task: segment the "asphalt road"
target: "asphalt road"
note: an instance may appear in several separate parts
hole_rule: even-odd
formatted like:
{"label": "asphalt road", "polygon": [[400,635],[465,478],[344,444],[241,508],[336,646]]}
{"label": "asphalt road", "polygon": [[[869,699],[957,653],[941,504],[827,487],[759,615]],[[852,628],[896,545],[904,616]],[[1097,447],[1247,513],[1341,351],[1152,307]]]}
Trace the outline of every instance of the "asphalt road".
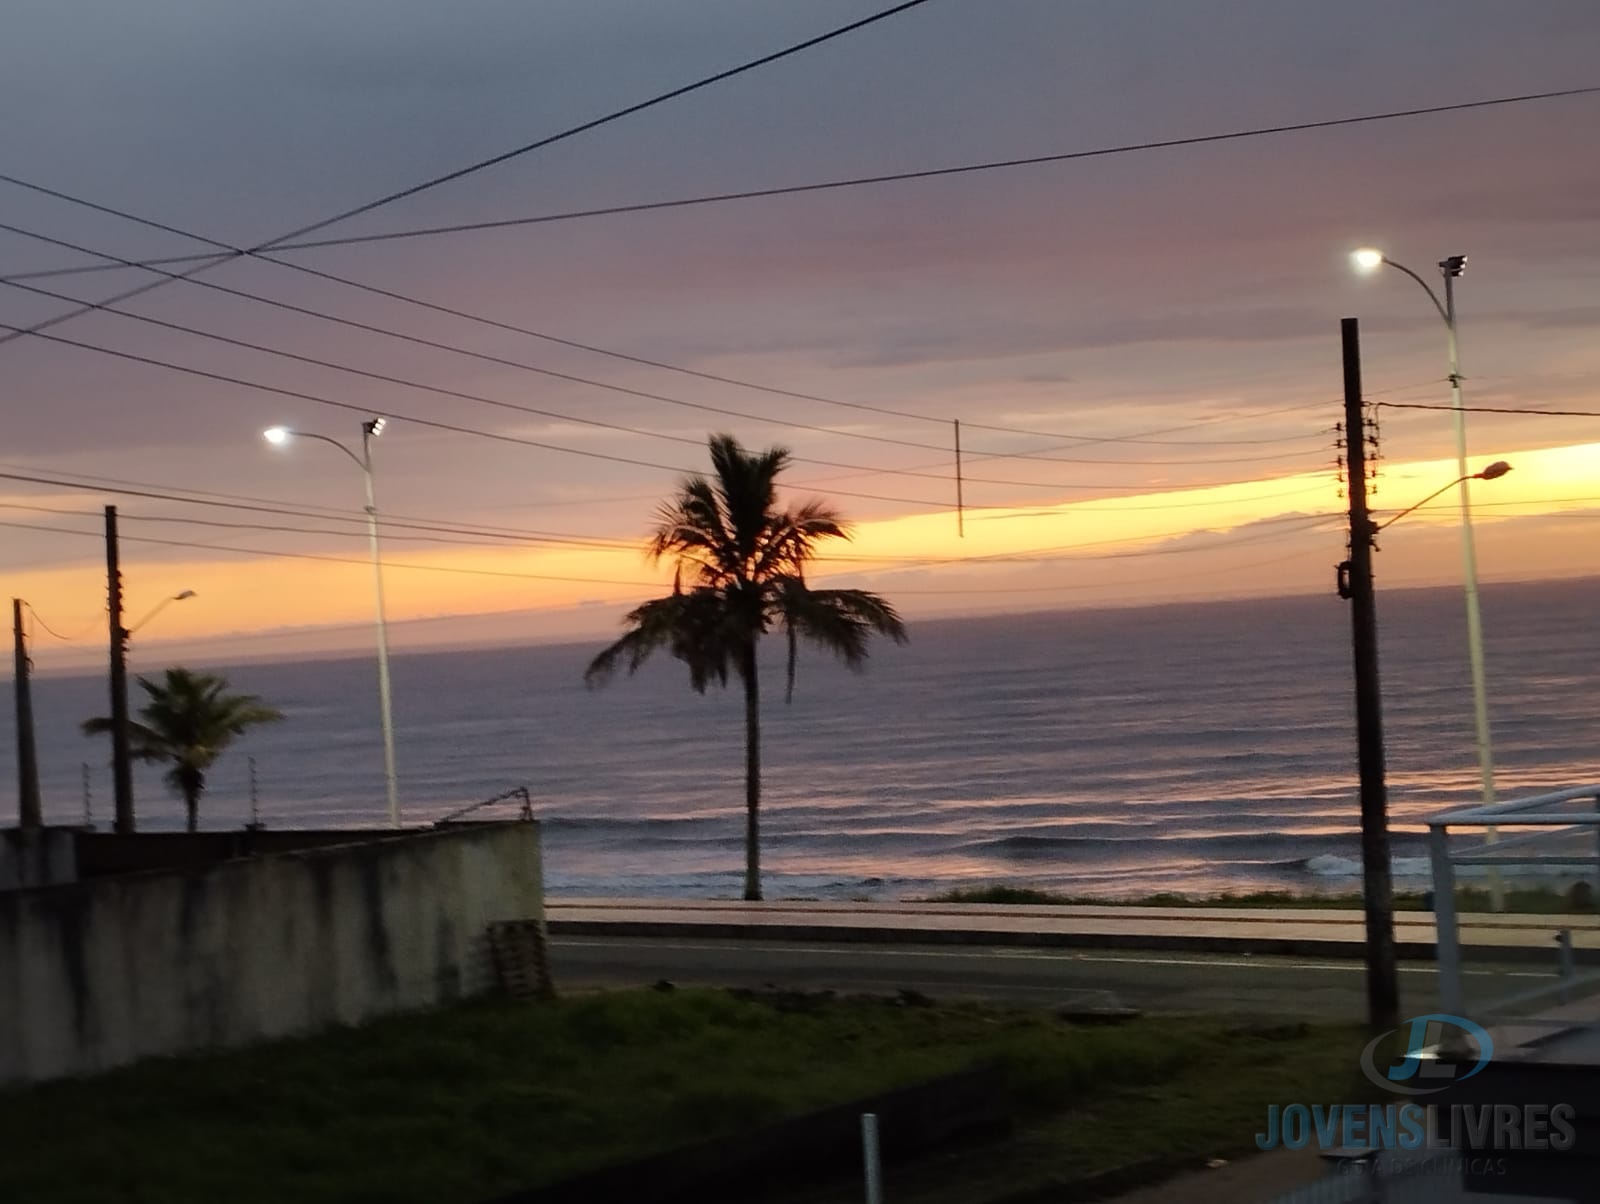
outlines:
{"label": "asphalt road", "polygon": [[[651,937],[647,938],[564,935],[552,938],[552,963],[558,987],[566,989],[644,985],[664,979],[680,985],[712,985],[888,993],[907,988],[937,998],[978,998],[1043,1006],[1127,1006],[1152,1011],[1203,1011],[1357,1021],[1365,1017],[1365,967],[1357,960],[969,946],[931,946]],[[1483,966],[1469,969],[1472,994],[1494,995],[1534,985],[1547,975],[1524,968]],[[1430,965],[1401,963],[1402,1012],[1435,1011],[1435,972]]]}

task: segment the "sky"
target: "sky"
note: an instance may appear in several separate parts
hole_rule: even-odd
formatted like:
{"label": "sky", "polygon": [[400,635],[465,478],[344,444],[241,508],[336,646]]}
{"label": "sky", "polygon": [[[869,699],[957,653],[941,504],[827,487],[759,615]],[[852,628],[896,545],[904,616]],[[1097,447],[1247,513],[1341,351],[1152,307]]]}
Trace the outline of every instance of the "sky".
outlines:
{"label": "sky", "polygon": [[[386,297],[257,258],[232,262],[72,321],[0,345],[5,414],[0,483],[0,579],[37,614],[36,654],[44,666],[99,656],[105,618],[100,507],[119,505],[130,618],[187,589],[134,638],[150,654],[285,656],[366,646],[373,605],[358,466],[323,442],[267,446],[259,431],[279,422],[358,446],[363,416],[393,416],[373,449],[389,612],[398,646],[602,637],[671,578],[639,551],[655,503],[704,461],[709,431],[793,449],[792,496],[826,495],[855,521],[854,541],[818,567],[818,578],[881,590],[909,616],[1329,591],[1344,544],[1333,428],[1340,416],[1339,318],[1361,318],[1366,392],[1374,403],[1447,404],[1444,327],[1425,296],[1398,272],[1353,273],[1349,251],[1377,245],[1430,280],[1444,254],[1471,256],[1457,293],[1468,405],[1600,412],[1600,94],[916,181],[281,253],[278,259],[394,294]],[[1322,7],[1264,0],[934,0],[837,40],[332,226],[320,238],[505,219],[1187,137],[1600,84],[1592,59],[1600,15],[1591,0],[1372,0]],[[14,0],[0,57],[0,173],[232,245],[254,245],[870,14],[882,3],[349,0],[341,5]],[[1469,419],[1470,468],[1506,458],[1515,470],[1473,493],[1483,580],[1600,575],[1600,418],[1480,414]],[[193,253],[205,244],[0,182],[0,222],[124,260]],[[1401,509],[1456,477],[1450,414],[1382,405],[1376,507]],[[1377,573],[1385,587],[1460,582],[1459,534],[1450,495],[1385,533]],[[0,286],[0,323],[21,328],[155,279],[123,268]],[[19,233],[0,231],[0,277],[109,262]],[[958,536],[952,440],[962,421],[965,511]]]}

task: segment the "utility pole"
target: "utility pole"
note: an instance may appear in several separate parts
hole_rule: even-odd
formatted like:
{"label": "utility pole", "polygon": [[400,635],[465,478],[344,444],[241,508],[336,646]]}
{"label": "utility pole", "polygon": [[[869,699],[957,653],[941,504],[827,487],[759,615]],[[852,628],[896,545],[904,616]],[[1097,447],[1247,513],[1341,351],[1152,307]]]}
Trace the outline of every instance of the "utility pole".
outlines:
{"label": "utility pole", "polygon": [[1344,420],[1348,479],[1350,559],[1340,566],[1340,594],[1351,602],[1359,777],[1369,1023],[1376,1032],[1397,1027],[1399,1004],[1392,908],[1392,891],[1375,594],[1372,560],[1375,530],[1368,512],[1364,413],[1361,376],[1359,329],[1357,318],[1341,319],[1344,392]]}
{"label": "utility pole", "polygon": [[954,419],[954,426],[955,475],[958,527],[958,537],[964,537],[963,469],[959,419]]}
{"label": "utility pole", "polygon": [[23,830],[36,830],[43,826],[31,697],[30,665],[23,622],[23,600],[13,598],[15,669],[15,703],[18,771],[19,775],[19,827]]}
{"label": "utility pole", "polygon": [[110,681],[114,802],[114,831],[119,834],[132,834],[135,829],[127,689],[126,656],[129,633],[123,625],[121,580],[117,528],[117,510],[113,504],[104,507],[108,593]]}

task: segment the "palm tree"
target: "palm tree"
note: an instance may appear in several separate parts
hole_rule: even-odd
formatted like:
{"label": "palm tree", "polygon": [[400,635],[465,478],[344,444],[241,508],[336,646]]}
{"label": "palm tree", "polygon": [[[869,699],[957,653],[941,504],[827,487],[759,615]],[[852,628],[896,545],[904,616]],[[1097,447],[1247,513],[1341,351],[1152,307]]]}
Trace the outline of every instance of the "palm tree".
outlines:
{"label": "palm tree", "polygon": [[[759,811],[761,788],[759,686],[757,648],[760,637],[777,627],[788,641],[786,701],[793,695],[798,641],[803,638],[835,653],[848,667],[863,668],[874,632],[905,643],[905,627],[892,605],[867,591],[815,589],[806,584],[805,571],[820,540],[849,537],[844,520],[831,506],[817,499],[779,511],[775,494],[776,479],[792,460],[787,448],[748,453],[731,435],[713,435],[709,441],[713,477],[692,476],[682,481],[676,495],[660,507],[647,551],[653,560],[676,559],[673,593],[638,606],[625,617],[626,634],[592,660],[584,677],[591,688],[605,683],[624,662],[631,676],[657,649],[665,649],[688,666],[691,687],[702,694],[713,679],[725,687],[731,669],[744,688],[746,743],[746,900],[760,900]],[[693,584],[684,590],[685,570]]]}
{"label": "palm tree", "polygon": [[[205,776],[223,750],[250,727],[283,719],[282,714],[253,695],[226,694],[226,678],[177,667],[167,669],[160,684],[143,677],[137,680],[150,699],[139,711],[143,722],[129,722],[131,755],[151,763],[171,762],[165,781],[185,801],[188,832],[197,831],[198,805],[206,786]],[[99,735],[111,731],[112,720],[100,716],[82,722],[84,735]]]}

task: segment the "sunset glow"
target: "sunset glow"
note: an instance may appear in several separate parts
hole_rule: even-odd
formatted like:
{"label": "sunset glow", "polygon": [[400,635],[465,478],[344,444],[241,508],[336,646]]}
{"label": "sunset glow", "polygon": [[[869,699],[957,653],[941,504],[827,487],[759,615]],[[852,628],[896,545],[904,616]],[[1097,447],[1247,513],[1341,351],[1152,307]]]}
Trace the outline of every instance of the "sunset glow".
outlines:
{"label": "sunset glow", "polygon": [[[822,560],[824,575],[894,592],[896,583],[970,588],[967,606],[992,585],[1003,608],[1007,586],[1026,573],[1032,606],[1084,604],[1106,595],[1080,592],[1104,570],[1155,563],[1178,560],[1198,572],[1237,561],[1233,546],[1278,561],[1302,552],[1316,572],[1286,577],[1276,567],[1227,573],[1218,594],[1311,592],[1325,586],[1322,564],[1342,547],[1344,510],[1330,471],[1081,501],[979,510],[966,515],[966,538],[957,538],[954,511],[860,521],[837,556]],[[521,615],[523,639],[608,631],[623,607],[668,589],[671,569],[648,564],[638,546],[595,549],[535,548],[440,550],[390,543],[385,550],[390,620],[398,624],[477,615]],[[344,542],[309,554],[337,557],[336,563],[266,557],[187,557],[130,542],[124,552],[131,611],[154,603],[180,585],[199,595],[182,613],[162,616],[138,641],[153,646],[229,635],[272,636],[274,646],[316,645],[314,629],[348,627],[341,639],[358,647],[370,615],[370,575],[359,543]],[[1563,521],[1600,516],[1600,442],[1516,451],[1513,472],[1474,491],[1474,517],[1487,547],[1499,548],[1494,529],[1516,527],[1515,543],[1482,565],[1489,580],[1548,574],[1552,563],[1567,565],[1567,573],[1600,572],[1600,547],[1577,545]],[[103,569],[92,537],[58,540],[68,563],[12,576],[13,586],[54,623],[91,629],[85,640],[92,648],[102,635],[85,600],[103,588]],[[1374,503],[1379,518],[1455,478],[1453,458],[1385,464]],[[1411,515],[1384,537],[1390,543],[1458,524],[1453,491]],[[941,604],[908,598],[906,608],[912,615],[939,613]],[[44,644],[43,660],[72,659],[73,646]],[[1174,547],[1199,539],[1210,541],[1193,555],[1165,556]],[[1116,572],[1109,573],[1106,589],[1118,601]]]}

